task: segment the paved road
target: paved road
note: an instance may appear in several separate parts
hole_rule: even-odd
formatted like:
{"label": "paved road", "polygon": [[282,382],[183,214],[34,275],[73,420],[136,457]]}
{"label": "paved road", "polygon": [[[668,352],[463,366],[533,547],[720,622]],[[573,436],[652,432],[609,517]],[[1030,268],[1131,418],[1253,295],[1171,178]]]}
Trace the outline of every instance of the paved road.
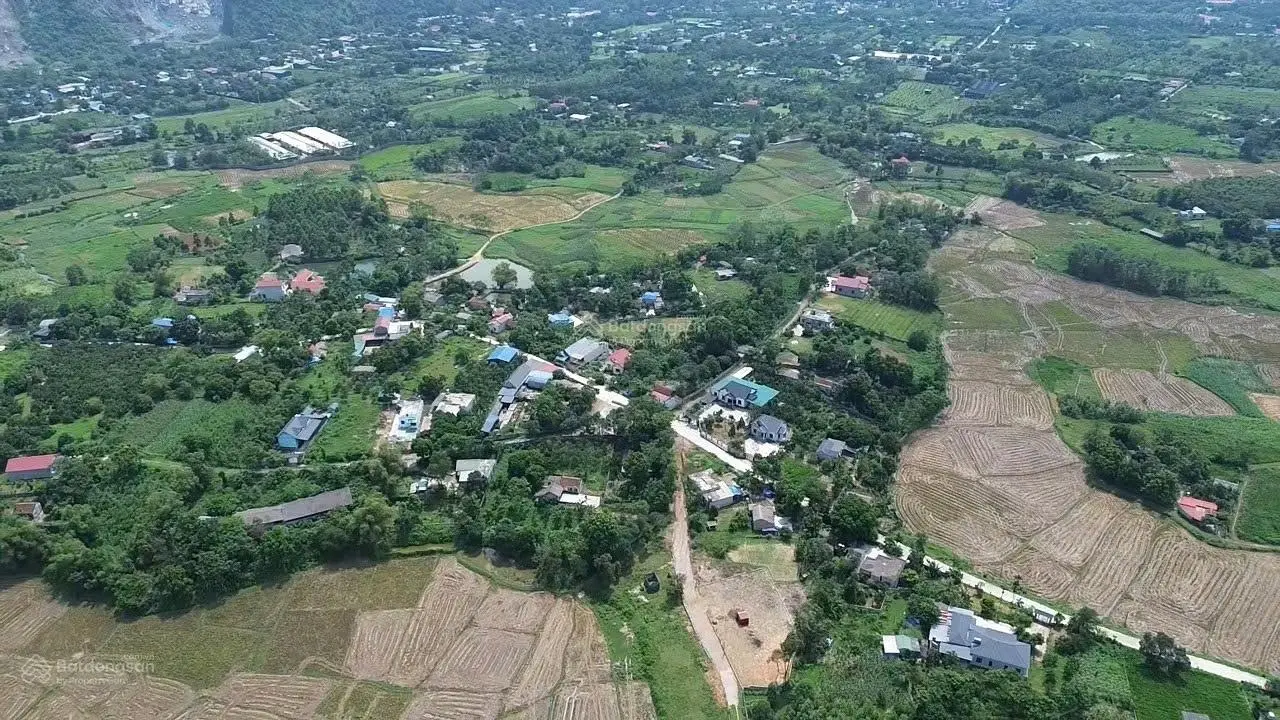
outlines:
{"label": "paved road", "polygon": [[[697,592],[695,575],[693,571],[683,477],[684,473],[681,468],[674,497],[674,523],[672,529],[672,555],[676,574],[683,579],[683,604],[693,627],[694,633],[716,672],[720,678],[726,703],[731,707],[738,706],[740,690],[736,676],[710,621],[707,609]],[[680,464],[683,469],[682,458]]]}

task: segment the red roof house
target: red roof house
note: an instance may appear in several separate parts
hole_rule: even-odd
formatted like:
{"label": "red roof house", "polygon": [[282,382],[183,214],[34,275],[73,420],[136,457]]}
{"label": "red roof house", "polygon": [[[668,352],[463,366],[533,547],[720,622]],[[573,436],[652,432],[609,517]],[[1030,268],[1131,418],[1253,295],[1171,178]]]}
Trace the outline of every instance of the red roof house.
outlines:
{"label": "red roof house", "polygon": [[1196,523],[1201,523],[1210,517],[1215,516],[1218,511],[1218,504],[1188,496],[1183,496],[1177,502],[1178,511],[1186,518]]}
{"label": "red roof house", "polygon": [[853,277],[843,276],[837,276],[832,279],[832,288],[837,294],[850,297],[865,297],[868,293],[870,289],[870,278],[865,276],[857,276]]}
{"label": "red roof house", "polygon": [[287,292],[286,284],[274,273],[267,272],[262,274],[255,284],[254,289],[249,297],[253,299],[270,302],[277,302],[283,300]]}
{"label": "red roof house", "polygon": [[631,351],[625,348],[618,348],[609,355],[606,361],[606,367],[611,371],[615,373],[620,373],[625,369],[631,358]]}
{"label": "red roof house", "polygon": [[293,291],[301,291],[309,293],[313,295],[320,293],[326,286],[326,282],[324,278],[310,269],[304,269],[294,276],[290,282],[290,286]]}
{"label": "red roof house", "polygon": [[909,166],[911,161],[904,155],[898,157],[891,160],[891,164],[896,167],[904,167]]}
{"label": "red roof house", "polygon": [[5,469],[5,477],[11,480],[23,480],[47,478],[54,476],[55,465],[60,456],[54,454],[15,457],[8,460]]}

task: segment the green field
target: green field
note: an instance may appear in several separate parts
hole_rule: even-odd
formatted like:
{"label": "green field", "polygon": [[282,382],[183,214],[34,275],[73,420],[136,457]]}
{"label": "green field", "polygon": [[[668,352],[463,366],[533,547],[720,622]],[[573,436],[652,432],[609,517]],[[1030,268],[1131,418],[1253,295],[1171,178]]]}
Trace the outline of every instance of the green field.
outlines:
{"label": "green field", "polygon": [[1033,144],[1041,148],[1057,146],[1067,141],[1019,127],[991,127],[969,123],[949,123],[929,128],[930,132],[937,134],[938,141],[942,143],[953,142],[957,144],[964,143],[972,138],[978,138],[984,148],[994,150],[1003,142],[1015,142],[1024,148]]}
{"label": "green field", "polygon": [[1041,213],[1046,224],[1038,227],[1011,230],[1009,234],[1034,246],[1037,265],[1062,273],[1066,272],[1067,258],[1074,244],[1084,242],[1105,245],[1133,256],[1154,259],[1173,267],[1193,272],[1209,272],[1217,276],[1224,290],[1236,300],[1245,304],[1280,310],[1280,279],[1260,270],[1222,261],[1192,249],[1169,246],[1135,232],[1126,231],[1095,221],[1068,215]]}
{"label": "green field", "polygon": [[1199,358],[1191,363],[1182,373],[1189,379],[1214,393],[1226,401],[1239,413],[1255,417],[1263,417],[1262,413],[1248,396],[1249,392],[1268,393],[1272,391],[1270,385],[1262,379],[1250,364],[1219,358]]}
{"label": "green field", "polygon": [[492,349],[486,344],[470,337],[449,337],[426,357],[420,360],[411,372],[412,376],[419,379],[428,376],[436,376],[444,379],[446,388],[450,387],[457,376],[459,369],[454,357],[461,351],[474,358],[484,356]]}
{"label": "green field", "polygon": [[939,328],[941,319],[940,313],[925,313],[873,300],[860,300],[847,298],[831,294],[824,294],[817,304],[837,317],[840,321],[857,325],[873,332],[878,332],[895,339],[905,341],[913,331],[919,330],[935,336]]}
{"label": "green field", "polygon": [[1028,368],[1028,374],[1051,394],[1057,396],[1074,395],[1100,399],[1101,394],[1089,367],[1065,358],[1050,356],[1036,359]]}
{"label": "green field", "polygon": [[[819,154],[811,145],[797,143],[766,152],[758,163],[744,166],[720,194],[702,197],[682,197],[653,192],[621,197],[591,210],[575,222],[515,231],[496,240],[485,253],[490,256],[508,258],[539,269],[576,262],[607,268],[620,268],[686,247],[718,240],[729,226],[744,221],[788,223],[802,228],[826,227],[849,219],[840,186],[848,177],[848,172],[835,161]],[[586,179],[562,178],[553,182],[557,185],[584,181],[597,184],[618,179],[588,174]]]}
{"label": "green field", "polygon": [[944,307],[949,327],[970,330],[994,330],[1021,331],[1026,329],[1026,323],[1017,305],[1013,301],[997,298],[978,298],[959,302],[947,302]]}
{"label": "green field", "polygon": [[1221,158],[1236,158],[1239,153],[1235,148],[1223,141],[1203,136],[1190,128],[1128,116],[1121,116],[1098,123],[1091,131],[1091,138],[1109,147],[1142,150],[1160,153],[1183,152]]}
{"label": "green field", "polygon": [[1235,527],[1236,536],[1242,540],[1280,546],[1280,466],[1256,466],[1249,470],[1242,497],[1239,502]]}
{"label": "green field", "polygon": [[225,109],[188,115],[170,116],[153,118],[160,133],[182,134],[187,118],[198,124],[202,123],[215,130],[227,130],[238,124],[249,126],[247,130],[258,130],[259,126],[264,130],[283,130],[302,125],[303,117],[309,118],[310,114],[285,100],[259,104],[238,102]]}
{"label": "green field", "polygon": [[416,170],[412,164],[413,158],[424,153],[445,151],[459,147],[463,138],[451,136],[425,143],[398,145],[366,154],[360,158],[359,163],[362,168],[377,180],[400,179],[415,176]]}
{"label": "green field", "polygon": [[647,334],[657,333],[660,337],[673,340],[685,334],[696,319],[687,317],[673,317],[671,318],[655,318],[643,320],[623,322],[611,322],[597,326],[596,332],[603,338],[612,342],[624,345],[632,345]]}
{"label": "green field", "polygon": [[970,105],[969,101],[959,98],[957,91],[948,86],[914,81],[907,81],[881,99],[881,103],[889,113],[926,124],[949,120],[964,113]]}
{"label": "green field", "polygon": [[1191,671],[1182,673],[1177,680],[1169,680],[1154,674],[1143,665],[1138,654],[1124,651],[1129,681],[1136,712],[1136,720],[1167,720],[1181,717],[1181,713],[1188,711],[1206,714],[1214,720],[1251,720],[1249,704],[1239,684],[1207,674]]}
{"label": "green field", "polygon": [[435,119],[452,119],[458,121],[466,121],[494,115],[510,115],[533,107],[533,99],[526,96],[499,98],[495,93],[477,93],[451,98],[431,101],[415,105],[410,108],[411,116],[420,121]]}
{"label": "green field", "polygon": [[379,417],[379,408],[373,401],[363,395],[351,394],[341,402],[337,413],[320,432],[308,451],[307,456],[310,461],[334,461],[355,460],[368,456],[372,450]]}
{"label": "green field", "polygon": [[737,279],[723,280],[717,280],[714,271],[703,268],[692,271],[693,282],[704,296],[707,304],[712,305],[722,302],[739,300],[749,296],[752,292],[751,286],[745,282]]}
{"label": "green field", "polygon": [[1280,111],[1280,90],[1268,88],[1212,85],[1193,85],[1180,92],[1171,99],[1169,104],[1180,109],[1201,112],[1211,112],[1230,115],[1237,108],[1258,112],[1271,111]]}

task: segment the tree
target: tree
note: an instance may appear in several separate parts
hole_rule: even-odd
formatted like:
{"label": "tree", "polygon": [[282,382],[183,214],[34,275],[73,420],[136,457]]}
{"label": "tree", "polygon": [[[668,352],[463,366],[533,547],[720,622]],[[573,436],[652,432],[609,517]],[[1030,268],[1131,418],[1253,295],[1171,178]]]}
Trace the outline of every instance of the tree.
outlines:
{"label": "tree", "polygon": [[846,493],[835,502],[830,511],[830,524],[832,538],[842,543],[851,544],[872,542],[876,539],[878,524],[878,515],[871,505],[852,493]]}
{"label": "tree", "polygon": [[1098,640],[1099,615],[1090,607],[1083,607],[1071,618],[1066,627],[1064,635],[1057,643],[1058,650],[1065,654],[1076,654],[1086,651],[1095,645]]}
{"label": "tree", "polygon": [[920,351],[927,350],[931,341],[931,336],[926,332],[922,330],[915,330],[910,333],[907,342],[908,347],[913,350]]}
{"label": "tree", "polygon": [[913,594],[908,600],[907,617],[915,621],[919,626],[923,636],[928,638],[929,630],[938,623],[940,617],[936,601],[926,596],[919,594]]}
{"label": "tree", "polygon": [[74,286],[84,285],[88,279],[87,274],[83,267],[77,264],[71,264],[65,270],[65,276],[69,285]]}
{"label": "tree", "polygon": [[500,262],[492,269],[491,278],[497,288],[504,289],[518,280],[518,275],[508,262]]}
{"label": "tree", "polygon": [[1185,649],[1177,645],[1173,638],[1162,632],[1153,634],[1148,632],[1144,634],[1140,642],[1139,650],[1148,666],[1154,670],[1166,675],[1174,675],[1183,670],[1190,668],[1190,660]]}

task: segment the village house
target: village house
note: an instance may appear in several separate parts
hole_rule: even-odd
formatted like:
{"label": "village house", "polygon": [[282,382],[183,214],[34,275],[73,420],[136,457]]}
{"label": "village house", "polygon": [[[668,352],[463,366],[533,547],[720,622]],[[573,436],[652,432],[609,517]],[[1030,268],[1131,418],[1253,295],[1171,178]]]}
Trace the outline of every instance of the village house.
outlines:
{"label": "village house", "polygon": [[853,456],[853,452],[845,442],[834,438],[825,438],[819,445],[816,454],[818,461],[834,461]]}
{"label": "village house", "polygon": [[760,409],[769,404],[779,394],[773,388],[736,377],[729,377],[712,387],[712,395],[717,402],[727,407],[734,408],[741,408]]}
{"label": "village house", "polygon": [[664,385],[659,384],[655,384],[650,392],[650,398],[664,407],[669,410],[679,407],[682,402],[682,398],[678,397],[673,389]]}
{"label": "village house", "polygon": [[476,398],[474,394],[447,392],[439,395],[434,402],[433,413],[440,413],[456,417],[469,412],[473,409]]}
{"label": "village house", "polygon": [[901,558],[891,556],[878,546],[862,546],[848,549],[847,558],[856,565],[860,578],[867,583],[886,588],[892,588],[898,586],[902,574],[906,567],[906,561]]}
{"label": "village house", "polygon": [[601,505],[601,497],[585,494],[582,478],[567,476],[552,475],[547,477],[542,488],[534,494],[534,499],[538,502],[596,508]]}
{"label": "village house", "polygon": [[1028,676],[1031,663],[1031,645],[1018,640],[1013,628],[1009,625],[979,617],[967,608],[947,607],[941,611],[939,622],[929,631],[929,646],[933,652],[950,656],[974,668],[1014,670],[1024,678]]}
{"label": "village house", "polygon": [[458,484],[473,483],[486,483],[491,480],[498,460],[490,458],[491,459],[461,459],[456,461],[454,475]]}
{"label": "village house", "polygon": [[766,536],[775,536],[783,532],[790,532],[794,529],[791,521],[787,518],[777,515],[774,503],[768,499],[749,505],[752,530]]}
{"label": "village house", "polygon": [[492,350],[486,360],[491,364],[509,364],[519,358],[519,351],[514,347],[507,345],[500,345]]}
{"label": "village house", "polygon": [[561,329],[570,329],[574,327],[575,323],[572,315],[565,311],[547,315],[549,325],[554,328]]}
{"label": "village house", "polygon": [[286,262],[303,257],[304,252],[300,245],[296,244],[284,244],[281,248],[278,254],[279,259]]}
{"label": "village house", "polygon": [[847,297],[856,298],[866,298],[870,291],[870,278],[865,276],[836,276],[829,279],[831,292]]}
{"label": "village house", "polygon": [[747,494],[737,483],[730,479],[717,476],[713,470],[706,469],[689,476],[689,480],[693,482],[699,493],[702,500],[708,507],[719,510],[747,499]]}
{"label": "village house", "polygon": [[26,519],[35,524],[42,524],[45,519],[45,514],[41,503],[37,501],[27,501],[14,503],[13,510],[15,515]]}
{"label": "village house", "polygon": [[203,305],[213,301],[213,292],[206,289],[194,288],[187,286],[182,286],[179,291],[175,292],[172,298],[175,302],[181,305]]}
{"label": "village house", "polygon": [[716,279],[718,281],[724,281],[734,279],[738,274],[736,270],[730,267],[720,268],[715,271]]}
{"label": "village house", "polygon": [[787,423],[771,415],[764,414],[756,418],[751,425],[750,430],[751,436],[757,440],[764,442],[783,444],[791,440],[791,432]]}
{"label": "village house", "polygon": [[1189,220],[1193,221],[1206,219],[1208,215],[1207,211],[1197,206],[1195,206],[1190,209],[1178,211],[1177,215],[1180,220]]}
{"label": "village house", "polygon": [[826,332],[835,328],[835,320],[830,312],[816,308],[807,308],[801,316],[800,323],[805,330],[813,333]]}
{"label": "village house", "polygon": [[608,344],[604,342],[591,337],[585,337],[576,341],[557,355],[556,361],[574,368],[596,362],[610,352]]}
{"label": "village house", "polygon": [[290,280],[289,287],[292,292],[305,292],[312,295],[318,295],[326,286],[326,282],[324,278],[310,269],[302,269]]}
{"label": "village house", "polygon": [[4,473],[7,480],[11,482],[23,482],[54,477],[56,473],[56,467],[60,457],[54,454],[31,456],[20,456],[9,459],[6,464]]}
{"label": "village house", "polygon": [[1189,496],[1183,496],[1176,502],[1179,513],[1188,520],[1197,524],[1202,524],[1211,518],[1215,517],[1219,509],[1217,504]]}
{"label": "village house", "polygon": [[276,445],[279,449],[292,452],[302,452],[314,439],[333,414],[336,407],[332,406],[328,412],[320,412],[308,405],[303,411],[293,416],[277,435]]}
{"label": "village house", "polygon": [[321,517],[333,511],[354,504],[349,486],[312,496],[275,505],[244,510],[234,514],[247,526],[254,528],[264,528],[282,525],[290,525]]}
{"label": "village house", "polygon": [[490,319],[488,323],[488,328],[490,333],[495,335],[500,334],[509,330],[514,326],[514,315],[508,312],[504,312]]}
{"label": "village house", "polygon": [[919,657],[921,645],[919,640],[906,635],[882,635],[882,654],[885,659],[902,660],[912,660]]}
{"label": "village house", "polygon": [[424,288],[422,295],[422,299],[425,306],[430,307],[437,307],[442,306],[445,302],[445,296],[436,290],[428,288]]}
{"label": "village house", "polygon": [[625,348],[618,348],[611,353],[604,362],[604,369],[613,374],[619,374],[623,372],[629,363],[631,358],[631,351]]}
{"label": "village house", "polygon": [[284,300],[288,293],[286,285],[275,273],[266,272],[260,276],[250,294],[248,299],[264,302],[280,302]]}

